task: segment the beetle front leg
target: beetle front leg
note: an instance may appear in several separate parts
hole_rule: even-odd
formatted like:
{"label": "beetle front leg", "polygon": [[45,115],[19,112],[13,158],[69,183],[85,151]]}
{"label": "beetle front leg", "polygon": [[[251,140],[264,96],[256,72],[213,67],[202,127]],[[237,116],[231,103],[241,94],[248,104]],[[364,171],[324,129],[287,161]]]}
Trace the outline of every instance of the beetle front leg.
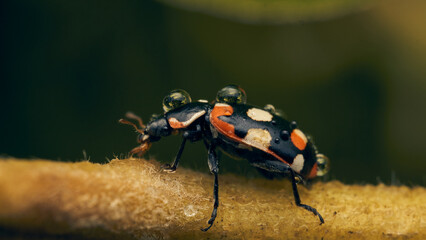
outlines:
{"label": "beetle front leg", "polygon": [[305,209],[313,213],[318,216],[322,225],[324,222],[324,221],[322,217],[318,211],[314,208],[308,205],[302,204],[301,203],[301,202],[297,187],[296,182],[295,174],[293,170],[290,170],[293,193],[295,200],[296,205]]}
{"label": "beetle front leg", "polygon": [[185,146],[186,140],[197,141],[201,136],[201,128],[198,124],[196,127],[196,130],[187,130],[183,132],[182,137],[183,135],[183,140],[180,147],[178,152],[172,164],[173,165],[167,164],[163,165],[162,167],[163,171],[170,172],[175,172],[179,163],[183,150]]}
{"label": "beetle front leg", "polygon": [[171,164],[166,164],[162,166],[163,171],[170,172],[175,172],[180,160],[182,154],[184,149],[187,138],[184,137],[178,152],[172,164],[172,166],[169,165]]}
{"label": "beetle front leg", "polygon": [[210,170],[211,173],[214,174],[215,179],[214,182],[214,188],[213,192],[214,198],[214,205],[211,217],[208,222],[209,226],[205,228],[200,229],[205,232],[211,228],[214,222],[217,215],[217,210],[219,205],[218,186],[218,170],[219,172],[218,163],[218,158],[215,149],[215,145],[211,144],[208,151],[208,163]]}
{"label": "beetle front leg", "polygon": [[151,143],[149,141],[143,142],[138,146],[134,148],[129,152],[131,158],[135,154],[137,154],[139,158],[140,157],[151,147]]}

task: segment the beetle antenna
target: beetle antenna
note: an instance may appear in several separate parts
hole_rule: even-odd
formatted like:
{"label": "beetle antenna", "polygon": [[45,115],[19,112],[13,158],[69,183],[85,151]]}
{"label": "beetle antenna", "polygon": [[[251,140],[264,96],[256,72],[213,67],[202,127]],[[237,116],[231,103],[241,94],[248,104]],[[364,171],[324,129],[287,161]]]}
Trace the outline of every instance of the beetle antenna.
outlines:
{"label": "beetle antenna", "polygon": [[133,126],[136,131],[141,134],[144,134],[143,130],[138,128],[135,124],[129,121],[124,119],[121,119],[120,118],[119,123],[128,125]]}
{"label": "beetle antenna", "polygon": [[142,117],[140,117],[135,114],[131,112],[127,112],[125,116],[130,119],[132,119],[138,121],[139,125],[141,129],[145,129],[146,127],[143,123],[142,119],[140,118]]}

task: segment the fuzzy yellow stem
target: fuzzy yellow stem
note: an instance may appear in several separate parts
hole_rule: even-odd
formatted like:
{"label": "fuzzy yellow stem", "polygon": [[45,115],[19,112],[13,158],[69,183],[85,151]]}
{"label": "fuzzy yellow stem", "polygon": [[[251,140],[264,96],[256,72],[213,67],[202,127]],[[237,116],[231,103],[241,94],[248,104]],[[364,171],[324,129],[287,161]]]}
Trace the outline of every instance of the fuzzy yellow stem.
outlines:
{"label": "fuzzy yellow stem", "polygon": [[310,190],[299,186],[302,202],[317,208],[326,221],[320,226],[318,218],[308,211],[295,206],[290,183],[286,181],[272,181],[261,179],[249,179],[228,175],[219,175],[219,194],[220,204],[217,218],[213,228],[206,232],[199,231],[201,227],[206,227],[213,205],[213,179],[212,175],[179,168],[175,174],[161,172],[159,162],[135,159],[113,160],[108,164],[95,164],[88,162],[68,163],[39,160],[0,159],[0,228],[12,234],[35,233],[39,236],[54,234],[64,235],[90,236],[96,239],[168,239],[216,239],[220,238],[231,239],[374,239],[401,238],[426,239],[426,189],[421,187],[356,185],[347,186],[336,181],[314,184]]}

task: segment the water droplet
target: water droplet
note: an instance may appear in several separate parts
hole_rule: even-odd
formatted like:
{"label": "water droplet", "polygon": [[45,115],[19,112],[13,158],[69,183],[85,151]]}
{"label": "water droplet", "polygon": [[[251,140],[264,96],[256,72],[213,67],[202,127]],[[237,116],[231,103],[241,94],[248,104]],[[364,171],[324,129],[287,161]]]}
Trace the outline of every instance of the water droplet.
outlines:
{"label": "water droplet", "polygon": [[192,217],[196,215],[197,213],[197,211],[193,205],[189,205],[185,207],[184,210],[184,214],[188,217]]}

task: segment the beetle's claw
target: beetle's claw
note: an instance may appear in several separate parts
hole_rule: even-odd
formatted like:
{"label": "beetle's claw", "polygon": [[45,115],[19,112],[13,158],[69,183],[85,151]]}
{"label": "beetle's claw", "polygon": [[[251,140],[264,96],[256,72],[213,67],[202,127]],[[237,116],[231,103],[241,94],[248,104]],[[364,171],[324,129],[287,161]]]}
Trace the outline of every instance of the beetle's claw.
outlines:
{"label": "beetle's claw", "polygon": [[201,228],[201,231],[205,232],[209,230],[213,225],[214,221],[210,221],[208,222],[209,226],[205,228]]}
{"label": "beetle's claw", "polygon": [[165,164],[161,166],[161,168],[164,172],[173,173],[176,171],[176,168],[171,166],[170,164]]}

